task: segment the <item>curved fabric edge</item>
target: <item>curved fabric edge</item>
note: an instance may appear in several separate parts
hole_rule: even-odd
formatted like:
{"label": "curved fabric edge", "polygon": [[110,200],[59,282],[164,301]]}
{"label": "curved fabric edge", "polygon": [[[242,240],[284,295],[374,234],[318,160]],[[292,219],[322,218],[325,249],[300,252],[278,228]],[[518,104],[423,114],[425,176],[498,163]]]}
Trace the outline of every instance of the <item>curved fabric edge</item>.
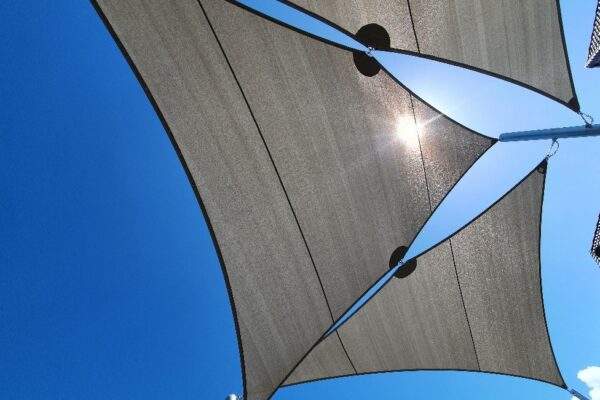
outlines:
{"label": "curved fabric edge", "polygon": [[[564,106],[575,112],[580,112],[580,106],[575,90],[567,54],[567,64],[569,75],[570,84],[574,95],[569,101],[565,101],[556,97],[537,88],[512,78],[466,64],[423,53],[420,53],[408,50],[392,49],[385,50],[380,50],[393,53],[409,55],[458,67],[499,79],[526,89],[543,96]],[[566,53],[566,45],[564,45],[565,49],[565,55]]]}
{"label": "curved fabric edge", "polygon": [[[513,186],[503,195],[481,212],[470,220],[458,230],[442,239],[427,249],[419,253],[412,258],[417,258],[425,253],[430,251],[437,247],[444,242],[462,232],[465,228],[478,219],[516,189],[516,188],[541,167],[545,166],[547,162],[547,157],[539,163],[524,177],[520,180]],[[438,205],[441,204],[456,184],[455,184],[442,199]],[[431,215],[434,213],[437,208],[435,208]],[[483,156],[487,151],[480,155]],[[428,219],[423,226],[430,220]],[[468,170],[464,173],[468,172]],[[541,227],[541,220],[540,225]],[[542,194],[543,197],[543,191]]]}
{"label": "curved fabric edge", "polygon": [[242,379],[243,390],[245,394],[247,385],[243,348],[241,336],[235,303],[233,293],[223,257],[213,229],[211,221],[202,199],[186,162],[177,143],[174,138],[173,134],[152,94],[139,71],[122,43],[96,0],[90,0],[90,2],[126,61],[141,87],[159,119],[182,166],[199,205],[217,255],[224,279],[227,291],[235,328],[238,346]]}
{"label": "curved fabric edge", "polygon": [[540,379],[513,374],[501,373],[490,371],[480,371],[464,369],[406,369],[404,370],[380,371],[336,376],[305,381],[281,386],[281,388],[285,388],[320,382],[340,379],[382,374],[395,374],[407,372],[465,372],[477,374],[492,375],[504,376],[509,377],[522,379],[528,381],[538,382],[551,385],[558,388],[565,389],[569,388],[565,385],[563,387],[552,382]]}
{"label": "curved fabric edge", "polygon": [[[553,382],[541,379],[513,374],[482,370],[456,369],[408,369],[384,371],[379,371],[335,376],[304,381],[285,385],[283,384],[278,387],[283,388],[329,380],[363,376],[368,375],[407,372],[420,372],[443,371],[466,372],[479,373],[512,377],[544,383],[563,389],[568,389],[557,362],[555,353],[552,344],[547,323],[545,307],[543,296],[543,283],[541,261],[541,252],[543,213],[543,206],[545,195],[548,159],[546,158],[537,165],[521,180],[495,202],[467,223],[461,229],[414,257],[414,259],[436,248],[441,244],[455,236],[472,223],[477,220],[516,189],[522,183],[529,177],[543,168],[544,179],[542,185],[542,190],[540,206],[540,217],[538,225],[538,233],[539,237],[538,250],[538,273],[540,277],[539,291],[542,304],[543,318],[546,334],[551,354],[559,376],[564,385],[559,385]],[[360,310],[365,305],[379,293],[386,285],[384,284],[356,311]],[[317,342],[294,369],[310,354],[313,349],[325,339],[324,337]],[[438,204],[442,204],[447,193]],[[457,184],[460,178],[450,190]],[[352,318],[351,315],[348,320]],[[486,151],[480,157],[484,155]]]}
{"label": "curved fabric edge", "polygon": [[560,0],[556,0],[556,5],[559,18],[559,24],[562,41],[563,49],[565,55],[567,70],[569,75],[569,79],[571,84],[571,88],[573,93],[573,98],[565,105],[569,108],[576,112],[580,112],[580,106],[575,87],[569,57],[564,30]]}
{"label": "curved fabric edge", "polygon": [[[560,7],[560,0],[556,0],[560,30],[570,84],[573,94],[573,98],[568,101],[565,101],[527,84],[499,74],[462,63],[422,53],[391,48],[380,51],[386,51],[419,57],[463,68],[497,78],[530,90],[554,101],[576,112],[580,112],[580,107],[575,88],[570,65],[565,38]],[[346,34],[356,40],[360,42],[356,35],[339,26],[296,4],[288,0],[278,0],[278,1],[315,18]],[[323,38],[300,31],[302,33],[329,44],[332,44],[331,42]],[[267,17],[267,18],[284,26],[289,27],[288,25],[280,21]],[[225,0],[247,9],[248,7],[242,5],[233,0]],[[355,51],[339,44],[333,43],[334,46],[340,47],[347,50]],[[250,9],[253,13],[255,10]],[[264,16],[262,13],[258,15]]]}
{"label": "curved fabric edge", "polygon": [[543,321],[546,329],[546,333],[551,355],[555,364],[559,376],[563,383],[563,388],[567,389],[566,382],[562,374],[557,361],[555,352],[553,348],[546,316],[546,309],[544,301],[543,286],[542,256],[542,240],[543,230],[542,230],[544,218],[543,211],[548,170],[549,169],[548,162],[549,158],[546,158],[541,164],[544,168],[544,177],[542,189],[542,200],[540,206],[539,238],[538,243],[538,273],[540,280],[539,288],[542,305],[542,311]]}
{"label": "curved fabric edge", "polygon": [[474,130],[470,128],[448,116],[432,105],[415,93],[398,79],[384,66],[378,62],[381,68],[387,75],[412,96],[431,109],[453,123],[472,134],[485,138],[492,140],[492,144],[496,143],[498,139],[484,134]]}
{"label": "curved fabric edge", "polygon": [[[224,0],[227,2],[243,9],[272,22],[296,32],[327,44],[348,51],[355,52],[356,50],[336,42],[329,40],[317,35],[312,34],[307,31],[301,30],[293,26],[282,21],[260,12],[251,7],[234,0]],[[335,29],[359,42],[354,36],[353,34],[321,17],[309,11],[295,5],[284,0],[276,0],[310,16],[326,24]]]}

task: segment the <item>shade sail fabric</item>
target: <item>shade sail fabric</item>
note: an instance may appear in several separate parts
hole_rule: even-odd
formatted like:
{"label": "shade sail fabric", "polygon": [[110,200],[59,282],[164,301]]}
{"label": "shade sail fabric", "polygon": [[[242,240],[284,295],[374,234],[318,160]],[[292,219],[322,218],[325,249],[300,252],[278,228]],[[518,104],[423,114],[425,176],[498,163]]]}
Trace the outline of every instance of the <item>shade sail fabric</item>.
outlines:
{"label": "shade sail fabric", "polygon": [[400,0],[396,1],[382,0],[331,0],[327,1],[313,0],[295,0],[291,2],[320,16],[351,33],[355,33],[366,24],[375,23],[385,28],[389,33],[392,49],[417,53],[493,74],[536,90],[578,111],[579,106],[574,89],[561,24],[559,4],[557,0]]}
{"label": "shade sail fabric", "polygon": [[[135,1],[99,0],[98,9],[122,47],[164,123],[190,179],[211,230],[229,288],[241,352],[246,400],[267,399],[302,360],[294,375],[304,370],[317,375],[350,374],[377,367],[376,360],[355,363],[347,348],[353,339],[332,334],[316,351],[304,357],[327,329],[387,270],[391,253],[399,246],[409,244],[441,198],[477,158],[492,144],[490,140],[454,123],[415,98],[384,72],[369,78],[357,72],[351,53],[301,35],[220,0]],[[468,329],[464,310],[457,299],[457,283],[449,268],[451,255],[447,244],[422,257],[432,266],[416,270],[431,275],[432,282],[421,282],[422,289],[448,294],[424,304],[402,304],[406,313],[414,316],[437,307],[441,308],[422,321],[427,329],[438,330],[443,312],[457,317],[442,326],[453,331],[440,346],[440,357],[423,356],[441,368],[476,369],[463,336]],[[417,121],[421,138],[412,132]],[[372,324],[385,326],[385,318]],[[390,355],[388,366],[397,361]]]}
{"label": "shade sail fabric", "polygon": [[[331,350],[330,342],[341,339],[349,357],[358,374],[387,371],[446,369],[492,372],[532,378],[564,387],[564,382],[557,367],[547,333],[541,291],[539,251],[541,208],[545,173],[535,171],[504,198],[458,234],[419,258],[415,272],[402,279],[393,279],[338,331],[339,336],[329,336],[308,355],[307,360],[331,360],[323,353]],[[308,369],[301,363],[285,384],[291,384],[337,376],[350,375],[344,365],[336,366],[331,362]]]}
{"label": "shade sail fabric", "polygon": [[206,212],[206,216],[233,298],[234,311],[250,399],[266,398],[281,381],[290,368],[331,324],[331,317],[313,265],[270,158],[246,104],[197,1],[115,1],[99,1],[100,8],[139,74],[170,134]]}
{"label": "shade sail fabric", "polygon": [[338,318],[362,293],[386,271],[391,252],[401,244],[409,243],[429,214],[427,191],[418,143],[407,131],[408,140],[398,138],[398,126],[414,124],[410,95],[384,73],[370,79],[357,72],[350,53],[319,42],[257,17],[244,10],[214,1],[203,3],[246,95],[288,194],[323,284],[334,318]]}
{"label": "shade sail fabric", "polygon": [[[408,277],[401,279],[394,278],[360,310],[338,329],[339,335],[358,374],[387,371],[423,369],[455,369],[478,370],[458,287],[452,266],[452,257],[449,246],[445,244],[419,258],[417,269]],[[335,367],[327,364],[321,369],[314,366],[308,369],[301,364],[285,384],[345,375],[341,373],[331,374]],[[332,360],[323,353],[330,345],[326,342],[337,339],[330,336],[310,353],[309,358]]]}

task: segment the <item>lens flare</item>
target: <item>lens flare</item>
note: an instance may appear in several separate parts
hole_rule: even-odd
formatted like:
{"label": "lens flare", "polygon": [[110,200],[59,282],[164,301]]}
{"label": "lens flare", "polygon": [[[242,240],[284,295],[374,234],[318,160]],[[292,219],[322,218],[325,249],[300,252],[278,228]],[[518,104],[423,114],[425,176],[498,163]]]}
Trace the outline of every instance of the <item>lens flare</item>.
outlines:
{"label": "lens flare", "polygon": [[419,146],[418,128],[415,122],[413,117],[404,116],[399,118],[396,125],[396,129],[395,134],[397,139],[404,143],[412,148],[418,148]]}

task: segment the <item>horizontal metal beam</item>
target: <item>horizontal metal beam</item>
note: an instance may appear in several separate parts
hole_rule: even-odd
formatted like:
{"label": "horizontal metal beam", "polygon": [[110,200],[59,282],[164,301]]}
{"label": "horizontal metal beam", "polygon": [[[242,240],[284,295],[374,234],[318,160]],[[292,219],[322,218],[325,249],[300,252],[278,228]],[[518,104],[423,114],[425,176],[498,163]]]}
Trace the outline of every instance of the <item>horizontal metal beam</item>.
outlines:
{"label": "horizontal metal beam", "polygon": [[504,133],[499,136],[499,141],[504,142],[534,140],[549,139],[572,138],[577,137],[600,136],[600,124],[596,124],[594,125],[557,128],[516,132]]}

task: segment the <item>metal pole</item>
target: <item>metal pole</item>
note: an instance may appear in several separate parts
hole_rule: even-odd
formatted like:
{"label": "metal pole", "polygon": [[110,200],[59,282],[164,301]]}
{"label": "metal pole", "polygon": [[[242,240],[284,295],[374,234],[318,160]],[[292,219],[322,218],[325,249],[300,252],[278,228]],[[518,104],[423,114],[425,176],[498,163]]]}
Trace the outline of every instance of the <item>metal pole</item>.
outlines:
{"label": "metal pole", "polygon": [[581,400],[589,400],[589,399],[577,391],[573,389],[568,389],[569,393],[570,393],[575,397]]}
{"label": "metal pole", "polygon": [[555,128],[538,130],[504,133],[499,136],[499,142],[521,141],[532,140],[570,138],[579,137],[600,136],[600,124],[596,124],[594,125],[580,126],[560,128]]}

